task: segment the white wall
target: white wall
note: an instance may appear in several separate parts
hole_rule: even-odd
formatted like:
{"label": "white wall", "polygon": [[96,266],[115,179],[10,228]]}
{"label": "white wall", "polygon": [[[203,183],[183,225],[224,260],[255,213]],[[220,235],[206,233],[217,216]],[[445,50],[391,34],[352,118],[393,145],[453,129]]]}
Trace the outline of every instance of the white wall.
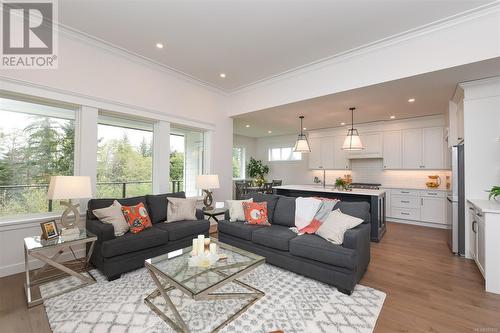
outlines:
{"label": "white wall", "polygon": [[247,161],[252,157],[256,158],[256,152],[257,138],[249,137],[235,134],[233,137],[233,147],[240,147],[245,149],[245,160]]}
{"label": "white wall", "polygon": [[353,89],[430,72],[446,68],[467,64],[500,56],[500,4],[483,11],[450,21],[366,47],[348,53],[300,70],[290,72],[248,87],[235,92],[231,97],[229,110],[231,115],[236,115]]}

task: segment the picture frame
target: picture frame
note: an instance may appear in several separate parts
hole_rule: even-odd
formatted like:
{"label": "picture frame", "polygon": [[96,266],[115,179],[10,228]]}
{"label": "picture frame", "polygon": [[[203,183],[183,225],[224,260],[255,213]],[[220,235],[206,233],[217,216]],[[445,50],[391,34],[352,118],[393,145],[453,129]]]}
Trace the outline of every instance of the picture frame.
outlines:
{"label": "picture frame", "polygon": [[48,221],[40,223],[40,224],[42,231],[42,239],[46,239],[46,240],[58,237],[60,236],[60,233],[55,220],[51,220],[53,221]]}

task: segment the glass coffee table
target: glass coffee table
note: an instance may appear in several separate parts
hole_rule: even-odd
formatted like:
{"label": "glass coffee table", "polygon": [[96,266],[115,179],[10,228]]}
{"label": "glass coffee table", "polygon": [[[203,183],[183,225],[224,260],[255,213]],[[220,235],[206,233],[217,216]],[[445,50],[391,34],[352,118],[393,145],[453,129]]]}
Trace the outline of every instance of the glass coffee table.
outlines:
{"label": "glass coffee table", "polygon": [[[178,332],[189,332],[188,327],[168,294],[172,290],[176,289],[196,301],[205,300],[219,300],[230,299],[247,300],[246,304],[213,330],[212,332],[217,332],[236,318],[248,308],[265,295],[262,291],[242,282],[237,279],[265,262],[265,258],[249,252],[220,242],[211,237],[211,242],[217,244],[219,254],[224,254],[227,258],[219,260],[210,266],[206,267],[190,266],[189,261],[192,248],[190,247],[168,253],[145,261],[145,266],[148,270],[157,288],[145,298],[145,303],[168,324]],[[166,304],[173,314],[174,318],[170,318],[167,314],[153,303],[153,299],[161,295],[164,299]],[[238,285],[248,292],[214,292],[218,289],[231,282]]]}

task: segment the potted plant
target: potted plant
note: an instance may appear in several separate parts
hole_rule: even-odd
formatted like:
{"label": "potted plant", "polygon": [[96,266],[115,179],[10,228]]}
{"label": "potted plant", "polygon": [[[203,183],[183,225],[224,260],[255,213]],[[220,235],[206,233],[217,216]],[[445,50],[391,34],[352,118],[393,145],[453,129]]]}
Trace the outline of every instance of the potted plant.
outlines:
{"label": "potted plant", "polygon": [[252,157],[251,157],[248,163],[247,167],[247,171],[249,176],[254,179],[255,184],[258,186],[262,186],[266,182],[265,177],[269,172],[269,168],[268,166],[263,164],[262,160],[257,160]]}
{"label": "potted plant", "polygon": [[334,185],[337,190],[346,190],[347,188],[347,183],[343,178],[339,177],[335,179],[335,185]]}
{"label": "potted plant", "polygon": [[489,192],[489,199],[490,201],[493,197],[494,200],[498,200],[496,199],[499,195],[500,197],[500,186],[494,186],[490,189],[492,190],[486,191]]}

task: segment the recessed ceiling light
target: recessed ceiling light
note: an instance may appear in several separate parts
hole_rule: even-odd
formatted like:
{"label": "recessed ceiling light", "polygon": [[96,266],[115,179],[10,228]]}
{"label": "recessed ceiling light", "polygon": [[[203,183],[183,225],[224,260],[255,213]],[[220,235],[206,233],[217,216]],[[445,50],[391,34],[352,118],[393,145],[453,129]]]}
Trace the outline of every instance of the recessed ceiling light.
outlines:
{"label": "recessed ceiling light", "polygon": [[347,124],[345,122],[341,122],[340,125],[343,126]]}
{"label": "recessed ceiling light", "polygon": [[268,133],[271,134],[273,132],[270,130],[268,130]]}
{"label": "recessed ceiling light", "polygon": [[156,47],[160,49],[161,49],[165,46],[161,43],[156,43]]}
{"label": "recessed ceiling light", "polygon": [[251,126],[248,124],[244,126],[247,128],[249,128]]}
{"label": "recessed ceiling light", "polygon": [[303,127],[303,130],[307,130],[307,128],[305,127]]}
{"label": "recessed ceiling light", "polygon": [[415,102],[415,98],[410,98],[409,97],[408,102],[411,103]]}
{"label": "recessed ceiling light", "polygon": [[391,114],[390,119],[394,119],[397,117],[394,115],[392,115]]}
{"label": "recessed ceiling light", "polygon": [[220,78],[226,78],[226,74],[225,73],[221,73],[219,74]]}

